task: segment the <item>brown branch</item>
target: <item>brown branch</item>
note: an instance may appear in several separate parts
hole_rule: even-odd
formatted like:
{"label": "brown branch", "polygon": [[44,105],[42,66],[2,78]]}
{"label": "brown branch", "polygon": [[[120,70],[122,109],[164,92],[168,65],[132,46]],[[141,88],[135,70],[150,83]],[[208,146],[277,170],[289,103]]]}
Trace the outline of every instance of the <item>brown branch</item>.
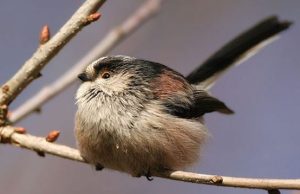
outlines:
{"label": "brown branch", "polygon": [[14,123],[19,121],[31,113],[38,109],[45,103],[61,92],[67,87],[74,83],[77,78],[77,76],[85,67],[88,64],[101,56],[105,55],[113,49],[114,47],[131,34],[139,27],[155,14],[158,10],[160,6],[161,0],[148,0],[119,26],[116,27],[107,34],[102,41],[101,41],[84,57],[67,72],[64,74],[54,82],[43,88],[34,96],[32,97],[17,109],[13,111],[10,117],[10,121]]}
{"label": "brown branch", "polygon": [[34,152],[46,153],[60,157],[64,158],[81,162],[84,162],[83,158],[79,154],[78,150],[62,145],[56,144],[49,142],[44,138],[34,136],[27,134],[20,134],[16,132],[14,127],[8,126],[0,129],[0,142],[3,143],[9,143],[13,145],[31,150],[36,151]]}
{"label": "brown branch", "polygon": [[167,172],[159,174],[156,174],[156,176],[169,179],[181,181],[194,183],[211,185],[227,187],[234,187],[254,189],[275,190],[283,189],[296,190],[300,190],[300,179],[278,179],[256,178],[252,178],[232,177],[216,175],[200,174],[188,172],[180,171],[173,171],[171,172]]}
{"label": "brown branch", "polygon": [[[17,73],[14,77],[5,84],[0,91],[0,120],[4,121],[7,114],[7,105],[37,76],[45,65],[83,26],[99,18],[101,14],[93,14],[97,8],[99,8],[104,1],[98,0],[88,0],[82,6],[54,37],[44,44],[40,46],[34,55],[24,65]],[[156,176],[169,179],[187,182],[220,186],[262,189],[268,190],[271,193],[279,193],[279,189],[295,189],[300,190],[300,179],[263,179],[247,178],[229,177],[216,175],[198,174],[189,172],[177,171],[171,171],[153,174]],[[26,130],[22,128],[15,128],[10,126],[0,127],[0,143],[8,143],[20,147],[34,151],[43,155],[46,153],[63,158],[85,163],[78,150],[62,145],[49,142],[50,141],[55,141],[59,133],[56,131],[48,135],[48,138],[37,137],[27,134],[23,134]],[[145,6],[138,10],[138,12],[118,28],[110,32],[104,40],[76,66],[61,79],[65,81],[64,88],[71,84],[76,78],[76,74],[89,62],[108,52],[115,45],[126,35],[131,33],[135,29],[156,10],[160,0],[148,0]],[[63,89],[54,83],[50,89],[54,88],[56,93],[51,93],[51,89],[47,94],[49,99],[55,95]],[[32,109],[29,113],[38,108],[42,105],[43,101]],[[61,80],[57,83],[61,84]]]}
{"label": "brown branch", "polygon": [[18,95],[21,92],[37,77],[44,66],[62,49],[64,45],[82,29],[87,23],[91,22],[89,19],[89,15],[93,14],[106,0],[86,0],[82,5],[74,14],[56,34],[56,35],[44,44],[40,45],[37,50],[30,59],[28,59],[15,75],[2,86],[2,90],[0,90],[0,105],[8,104],[12,102]]}
{"label": "brown branch", "polygon": [[[257,189],[264,189],[270,191],[278,191],[278,189],[283,189],[300,190],[300,179],[265,179],[245,178],[233,177],[214,175],[200,174],[188,172],[180,171],[171,171],[167,172],[155,173],[154,175],[158,177],[180,181],[189,182],[199,184],[203,184],[219,186],[230,187],[235,187]],[[57,156],[63,158],[85,163],[86,163],[77,150],[66,146],[48,142],[43,138],[37,137],[27,134],[20,134],[16,133],[13,127],[8,126],[0,128],[0,135],[2,143],[10,143],[14,145],[40,153],[46,153]]]}

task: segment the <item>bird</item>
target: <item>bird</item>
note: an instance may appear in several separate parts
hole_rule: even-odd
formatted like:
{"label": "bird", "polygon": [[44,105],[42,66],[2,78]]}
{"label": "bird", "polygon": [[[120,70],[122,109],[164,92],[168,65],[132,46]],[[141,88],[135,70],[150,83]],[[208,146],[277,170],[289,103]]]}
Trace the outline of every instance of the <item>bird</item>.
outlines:
{"label": "bird", "polygon": [[224,102],[211,95],[209,91],[219,77],[230,68],[243,61],[256,53],[263,47],[277,39],[279,33],[289,28],[292,23],[288,21],[281,21],[274,15],[263,20],[228,43],[224,46],[188,75],[185,76],[162,64],[151,61],[123,55],[109,56],[102,57],[89,64],[78,77],[82,82],[76,93],[76,103],[78,108],[75,117],[75,135],[81,156],[88,162],[95,166],[97,171],[106,168],[128,173],[134,177],[145,176],[148,180],[152,180],[152,175],[163,171],[184,169],[193,164],[199,159],[202,147],[208,135],[208,131],[203,120],[205,114],[216,111],[225,114],[231,114],[235,113]]}

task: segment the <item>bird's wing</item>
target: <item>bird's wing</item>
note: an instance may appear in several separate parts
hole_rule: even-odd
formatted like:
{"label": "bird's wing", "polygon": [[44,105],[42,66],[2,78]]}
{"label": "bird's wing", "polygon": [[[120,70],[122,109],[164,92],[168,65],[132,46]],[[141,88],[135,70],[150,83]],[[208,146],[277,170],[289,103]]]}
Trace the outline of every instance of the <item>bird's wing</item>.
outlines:
{"label": "bird's wing", "polygon": [[187,103],[186,99],[183,100],[183,99],[177,96],[172,98],[171,100],[165,101],[164,105],[168,113],[181,118],[197,118],[207,113],[216,112],[214,111],[220,112],[226,114],[230,114],[234,113],[231,109],[227,107],[225,103],[212,96],[211,96],[205,91],[203,91],[199,90],[193,93],[195,94],[191,97],[189,102]]}

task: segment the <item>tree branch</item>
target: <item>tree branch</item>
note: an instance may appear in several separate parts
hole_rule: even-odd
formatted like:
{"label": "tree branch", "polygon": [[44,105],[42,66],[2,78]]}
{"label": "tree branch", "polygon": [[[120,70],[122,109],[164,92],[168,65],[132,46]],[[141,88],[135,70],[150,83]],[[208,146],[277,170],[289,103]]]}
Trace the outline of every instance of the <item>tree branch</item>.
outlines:
{"label": "tree branch", "polygon": [[60,157],[76,161],[83,162],[84,162],[83,158],[79,154],[78,150],[62,145],[56,144],[49,142],[44,138],[34,136],[27,134],[20,134],[16,132],[14,127],[10,126],[5,126],[7,127],[0,128],[0,142],[3,143],[9,143],[13,145],[31,150],[38,152],[46,153]]}
{"label": "tree branch", "polygon": [[[7,105],[15,99],[20,92],[37,77],[40,71],[53,56],[84,26],[98,18],[100,14],[93,14],[104,2],[104,0],[87,0],[53,38],[48,41],[49,37],[49,32],[45,33],[46,35],[42,37],[42,44],[28,61],[23,66],[7,83],[3,85],[0,91],[0,121],[5,121],[7,112]],[[110,32],[102,42],[97,46],[72,69],[56,82],[50,85],[50,87],[46,88],[44,93],[40,93],[32,100],[43,99],[24,109],[22,114],[15,114],[13,121],[17,121],[37,108],[38,108],[45,102],[68,86],[76,79],[76,75],[90,62],[108,52],[127,35],[133,31],[143,22],[147,19],[157,10],[160,0],[148,0],[146,4],[142,7],[119,27]],[[199,174],[189,172],[177,171],[164,172],[154,173],[155,176],[169,179],[200,184],[205,184],[218,186],[235,187],[258,189],[264,189],[271,193],[279,193],[279,189],[295,189],[300,190],[300,179],[263,179],[247,178],[231,177],[215,175]],[[18,129],[11,126],[2,126],[7,123],[3,122],[0,128],[0,143],[6,143],[34,151],[41,154],[46,153],[70,160],[86,163],[80,155],[79,151],[70,147],[49,142],[55,140],[58,136],[59,132],[55,131],[51,133],[47,138],[38,137],[27,134],[19,134],[25,132],[25,129]]]}
{"label": "tree branch", "polygon": [[[231,187],[235,187],[257,189],[263,189],[271,191],[282,189],[300,190],[300,179],[262,179],[248,178],[232,177],[215,175],[201,174],[194,173],[181,171],[171,171],[167,172],[154,173],[154,175],[158,177],[180,181],[189,182],[199,184],[203,184],[219,186]],[[70,160],[86,163],[80,155],[78,150],[62,145],[57,144],[53,143],[47,142],[45,138],[37,137],[27,134],[20,134],[16,133],[14,128],[10,126],[0,128],[0,141],[3,143],[10,143],[16,146],[31,150],[38,152],[46,153]]]}
{"label": "tree branch", "polygon": [[42,69],[63,47],[73,37],[86,25],[93,21],[89,16],[95,12],[106,0],[86,0],[82,5],[74,14],[57,33],[55,36],[46,43],[41,45],[40,46],[30,59],[25,62],[25,63],[13,77],[2,86],[2,90],[0,90],[0,105],[10,104],[18,95],[21,92],[37,77]]}
{"label": "tree branch", "polygon": [[128,18],[119,26],[116,27],[107,34],[102,41],[101,41],[84,57],[68,71],[59,78],[54,82],[43,88],[34,96],[32,97],[18,108],[13,111],[9,119],[12,123],[16,123],[31,113],[38,109],[45,103],[51,99],[73,83],[74,83],[77,78],[77,75],[90,63],[101,56],[105,55],[109,52],[119,43],[135,31],[139,27],[143,24],[157,12],[160,6],[161,0],[148,0]]}

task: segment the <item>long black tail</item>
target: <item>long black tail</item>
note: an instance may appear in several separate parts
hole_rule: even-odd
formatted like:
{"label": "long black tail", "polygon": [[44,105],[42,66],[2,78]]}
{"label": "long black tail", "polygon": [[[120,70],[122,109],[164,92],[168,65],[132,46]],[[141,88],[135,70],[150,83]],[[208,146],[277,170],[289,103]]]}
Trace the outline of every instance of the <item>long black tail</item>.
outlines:
{"label": "long black tail", "polygon": [[252,56],[262,48],[272,41],[280,32],[284,31],[289,28],[292,23],[289,21],[279,21],[277,16],[271,16],[261,21],[251,28],[238,36],[225,45],[219,50],[210,57],[201,65],[186,77],[189,82],[196,85],[201,84],[205,88],[209,88],[216,80],[216,79],[230,67],[245,60],[251,56]]}

